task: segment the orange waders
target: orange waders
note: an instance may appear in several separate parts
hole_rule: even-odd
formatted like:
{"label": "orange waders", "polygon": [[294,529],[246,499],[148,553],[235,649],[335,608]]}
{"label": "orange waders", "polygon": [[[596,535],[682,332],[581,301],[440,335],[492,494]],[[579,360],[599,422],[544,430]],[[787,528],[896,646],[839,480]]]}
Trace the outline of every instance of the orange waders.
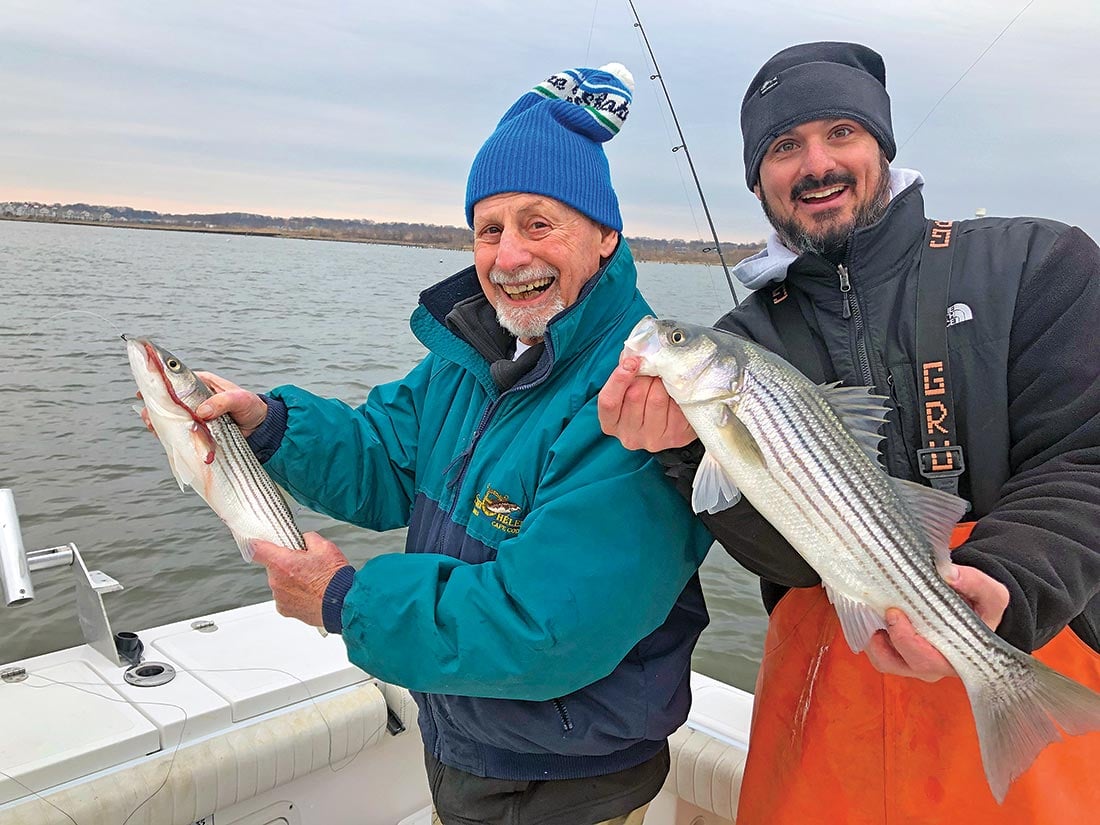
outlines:
{"label": "orange waders", "polygon": [[[931,684],[916,679],[879,674],[864,655],[851,653],[823,588],[793,589],[784,596],[771,615],[757,684],[749,751],[737,817],[737,825],[770,825],[843,823],[847,825],[956,825],[1100,824],[1100,732],[1066,738],[1047,747],[1026,772],[1012,783],[1003,804],[998,805],[989,789],[982,766],[971,708],[961,681],[950,677]],[[1034,655],[1049,666],[1100,692],[1100,658],[1067,627]],[[957,526],[951,547],[967,540],[973,523]]]}

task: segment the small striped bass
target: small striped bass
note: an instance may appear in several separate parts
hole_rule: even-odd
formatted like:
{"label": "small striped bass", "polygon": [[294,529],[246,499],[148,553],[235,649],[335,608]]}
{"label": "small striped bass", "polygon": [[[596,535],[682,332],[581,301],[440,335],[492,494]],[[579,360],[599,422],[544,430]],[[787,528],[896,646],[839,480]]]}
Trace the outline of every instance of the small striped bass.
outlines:
{"label": "small striped bass", "polygon": [[890,607],[902,609],[918,632],[948,660],[965,686],[975,721],[985,773],[994,798],[1002,803],[1011,781],[1023,773],[1045,747],[1061,738],[1059,729],[1074,735],[1100,729],[1100,696],[997,637],[940,575],[950,567],[948,539],[967,506],[961,498],[886,474],[878,461],[879,429],[885,414],[884,399],[863,388],[816,385],[775,354],[739,337],[712,329],[649,317],[639,321],[626,342],[626,354],[640,358],[640,374],[660,377],[707,450],[694,480],[692,504],[696,512],[718,512],[735,504],[743,494],[820,575],[852,651],[861,652],[878,630],[887,628],[883,617]]}
{"label": "small striped bass", "polygon": [[124,336],[131,368],[146,408],[149,420],[167,454],[170,467],[181,489],[188,486],[195,490],[229,528],[245,561],[252,560],[251,539],[261,539],[292,549],[305,551],[306,545],[281,492],[256,458],[238,427],[227,414],[208,422],[198,418],[194,410],[214,393],[179,359],[147,339]]}

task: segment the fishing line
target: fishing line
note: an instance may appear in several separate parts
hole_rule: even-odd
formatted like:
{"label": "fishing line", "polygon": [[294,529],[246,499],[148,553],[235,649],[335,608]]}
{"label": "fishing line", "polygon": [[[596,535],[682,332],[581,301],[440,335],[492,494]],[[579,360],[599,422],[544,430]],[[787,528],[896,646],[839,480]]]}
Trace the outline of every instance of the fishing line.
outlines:
{"label": "fishing line", "polygon": [[[50,686],[68,687],[106,701],[124,704],[130,707],[134,704],[120,697],[107,696],[81,686],[96,687],[123,687],[122,683],[98,682],[67,682],[56,680],[38,673],[29,673],[28,678],[34,677],[43,681],[45,685],[29,684],[24,686],[31,689],[44,689]],[[121,824],[126,825],[134,814],[158,793],[163,788],[172,772],[176,756],[182,743],[187,722],[189,718],[185,709],[173,703],[153,701],[135,703],[145,706],[155,706],[173,708],[181,712],[183,719],[178,740],[172,750],[166,774],[160,785],[125,818]],[[29,787],[10,774],[0,771],[0,775],[10,780],[56,810],[76,825],[81,825],[73,816],[39,792]]]}
{"label": "fishing line", "polygon": [[101,320],[113,327],[120,337],[124,334],[120,328],[112,321],[104,316],[98,314],[87,310],[73,309],[65,310],[45,319],[43,323],[47,323],[65,315],[72,314],[86,314]]}
{"label": "fishing line", "polygon": [[909,136],[903,142],[898,148],[898,153],[902,150],[928,120],[934,112],[944,100],[962,81],[1004,35],[1009,29],[1036,0],[1028,0],[1025,6],[1018,12],[963,73],[943,94],[932,107]]}
{"label": "fishing line", "polygon": [[599,4],[599,0],[596,0],[594,4],[592,19],[590,26],[590,33],[586,50],[585,61],[584,60],[585,65],[589,65],[592,41],[593,37],[597,12]]}
{"label": "fishing line", "polygon": [[[171,776],[178,753],[181,749],[189,719],[186,709],[174,703],[155,701],[129,700],[125,698],[106,696],[88,688],[100,688],[105,687],[126,688],[128,683],[118,683],[105,680],[93,682],[61,681],[36,673],[29,673],[28,678],[32,676],[47,684],[25,684],[26,688],[43,689],[51,686],[68,687],[106,701],[122,704],[132,707],[162,707],[173,708],[181,712],[183,720],[178,739],[171,749],[166,772],[158,786],[129,813],[120,825],[127,825],[135,814],[148,804],[163,790]],[[292,673],[276,667],[231,668],[217,669],[209,668],[189,669],[173,666],[177,673],[185,673],[193,676],[200,673],[254,673],[259,672],[280,674],[299,684],[306,694],[306,700],[318,714],[328,733],[328,768],[331,773],[337,773],[349,767],[386,726],[385,721],[367,733],[359,747],[354,751],[341,757],[342,766],[336,767],[333,753],[335,734],[330,723],[306,682]],[[0,777],[8,779],[38,799],[51,806],[75,825],[81,825],[74,817],[49,799],[6,772],[0,771]],[[380,685],[377,679],[371,679],[366,683]]]}
{"label": "fishing line", "polygon": [[[692,202],[683,169],[679,163],[675,165],[680,179],[685,199],[695,228],[696,234],[699,238],[703,237],[696,211]],[[660,97],[656,87],[651,84],[650,88],[656,105],[656,109],[660,117],[669,143],[673,143],[673,137],[665,111],[664,107],[660,105]],[[645,48],[641,33],[639,29],[635,32],[640,50]]]}
{"label": "fishing line", "polygon": [[[701,239],[703,235],[682,167],[678,162],[675,166],[680,179],[685,201],[688,207],[697,237]],[[711,264],[703,264],[708,273],[707,282],[710,288],[714,304],[718,309],[720,315],[724,315],[728,305],[724,305],[719,297],[711,272]],[[668,141],[672,143],[672,133],[664,109],[660,104],[660,99],[656,87],[650,85],[654,99],[657,104],[656,109],[661,119]],[[635,33],[639,43],[639,48],[643,46],[641,34]]]}

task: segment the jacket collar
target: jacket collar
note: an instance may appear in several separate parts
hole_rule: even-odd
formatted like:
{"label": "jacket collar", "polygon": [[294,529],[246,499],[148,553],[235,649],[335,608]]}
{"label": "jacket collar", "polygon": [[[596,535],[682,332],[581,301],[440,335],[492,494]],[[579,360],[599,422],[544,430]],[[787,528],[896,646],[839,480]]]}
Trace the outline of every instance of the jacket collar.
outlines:
{"label": "jacket collar", "polygon": [[863,288],[872,287],[890,280],[910,264],[922,241],[925,229],[924,203],[921,189],[923,181],[913,183],[892,200],[882,218],[875,223],[854,232],[850,240],[845,261],[853,284]]}
{"label": "jacket collar", "polygon": [[[556,365],[575,357],[597,341],[603,331],[619,320],[628,309],[636,293],[636,269],[628,245],[621,237],[617,248],[608,260],[583,287],[576,301],[553,318],[549,323],[544,346],[536,362],[519,381],[525,385],[539,383],[547,377]],[[474,334],[468,326],[472,316],[465,311],[462,324],[448,323],[447,318],[458,304],[475,305],[482,292],[475,269],[471,266],[422,292],[419,305],[412,315],[410,325],[417,338],[431,351],[472,371],[491,394],[496,395],[501,390],[493,380],[491,366],[501,355],[499,347],[486,347],[485,341],[500,340],[500,328],[492,314],[477,313],[485,328],[482,335]]]}

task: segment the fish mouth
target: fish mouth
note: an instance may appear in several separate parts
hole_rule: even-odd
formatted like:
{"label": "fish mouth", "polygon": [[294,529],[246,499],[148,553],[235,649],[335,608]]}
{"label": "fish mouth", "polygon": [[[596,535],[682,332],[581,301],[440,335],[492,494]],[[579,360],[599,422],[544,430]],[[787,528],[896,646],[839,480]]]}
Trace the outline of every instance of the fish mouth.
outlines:
{"label": "fish mouth", "polygon": [[[192,419],[196,425],[205,426],[204,422],[195,415],[194,410],[187,400],[193,396],[202,384],[198,382],[177,387],[170,378],[165,366],[165,357],[175,358],[160,349],[149,339],[130,336],[124,336],[132,369],[137,379],[139,369],[143,368],[148,385],[143,388],[143,399],[147,406],[154,403],[164,416],[170,414],[166,408],[175,407],[187,417]],[[157,402],[156,394],[160,394],[160,403]]]}
{"label": "fish mouth", "polygon": [[648,358],[656,353],[660,348],[660,342],[658,334],[658,321],[652,316],[646,316],[637,323],[624,343],[624,354],[641,358],[643,368]]}
{"label": "fish mouth", "polygon": [[145,343],[144,339],[124,334],[121,339],[125,340],[127,356],[132,371],[137,379],[139,371],[146,373],[152,371],[153,367],[149,362],[148,355],[144,347]]}
{"label": "fish mouth", "polygon": [[166,384],[168,383],[167,379],[165,375],[156,349],[149,341],[141,340],[131,339],[143,347],[145,354],[147,364],[149,368],[159,374]]}

